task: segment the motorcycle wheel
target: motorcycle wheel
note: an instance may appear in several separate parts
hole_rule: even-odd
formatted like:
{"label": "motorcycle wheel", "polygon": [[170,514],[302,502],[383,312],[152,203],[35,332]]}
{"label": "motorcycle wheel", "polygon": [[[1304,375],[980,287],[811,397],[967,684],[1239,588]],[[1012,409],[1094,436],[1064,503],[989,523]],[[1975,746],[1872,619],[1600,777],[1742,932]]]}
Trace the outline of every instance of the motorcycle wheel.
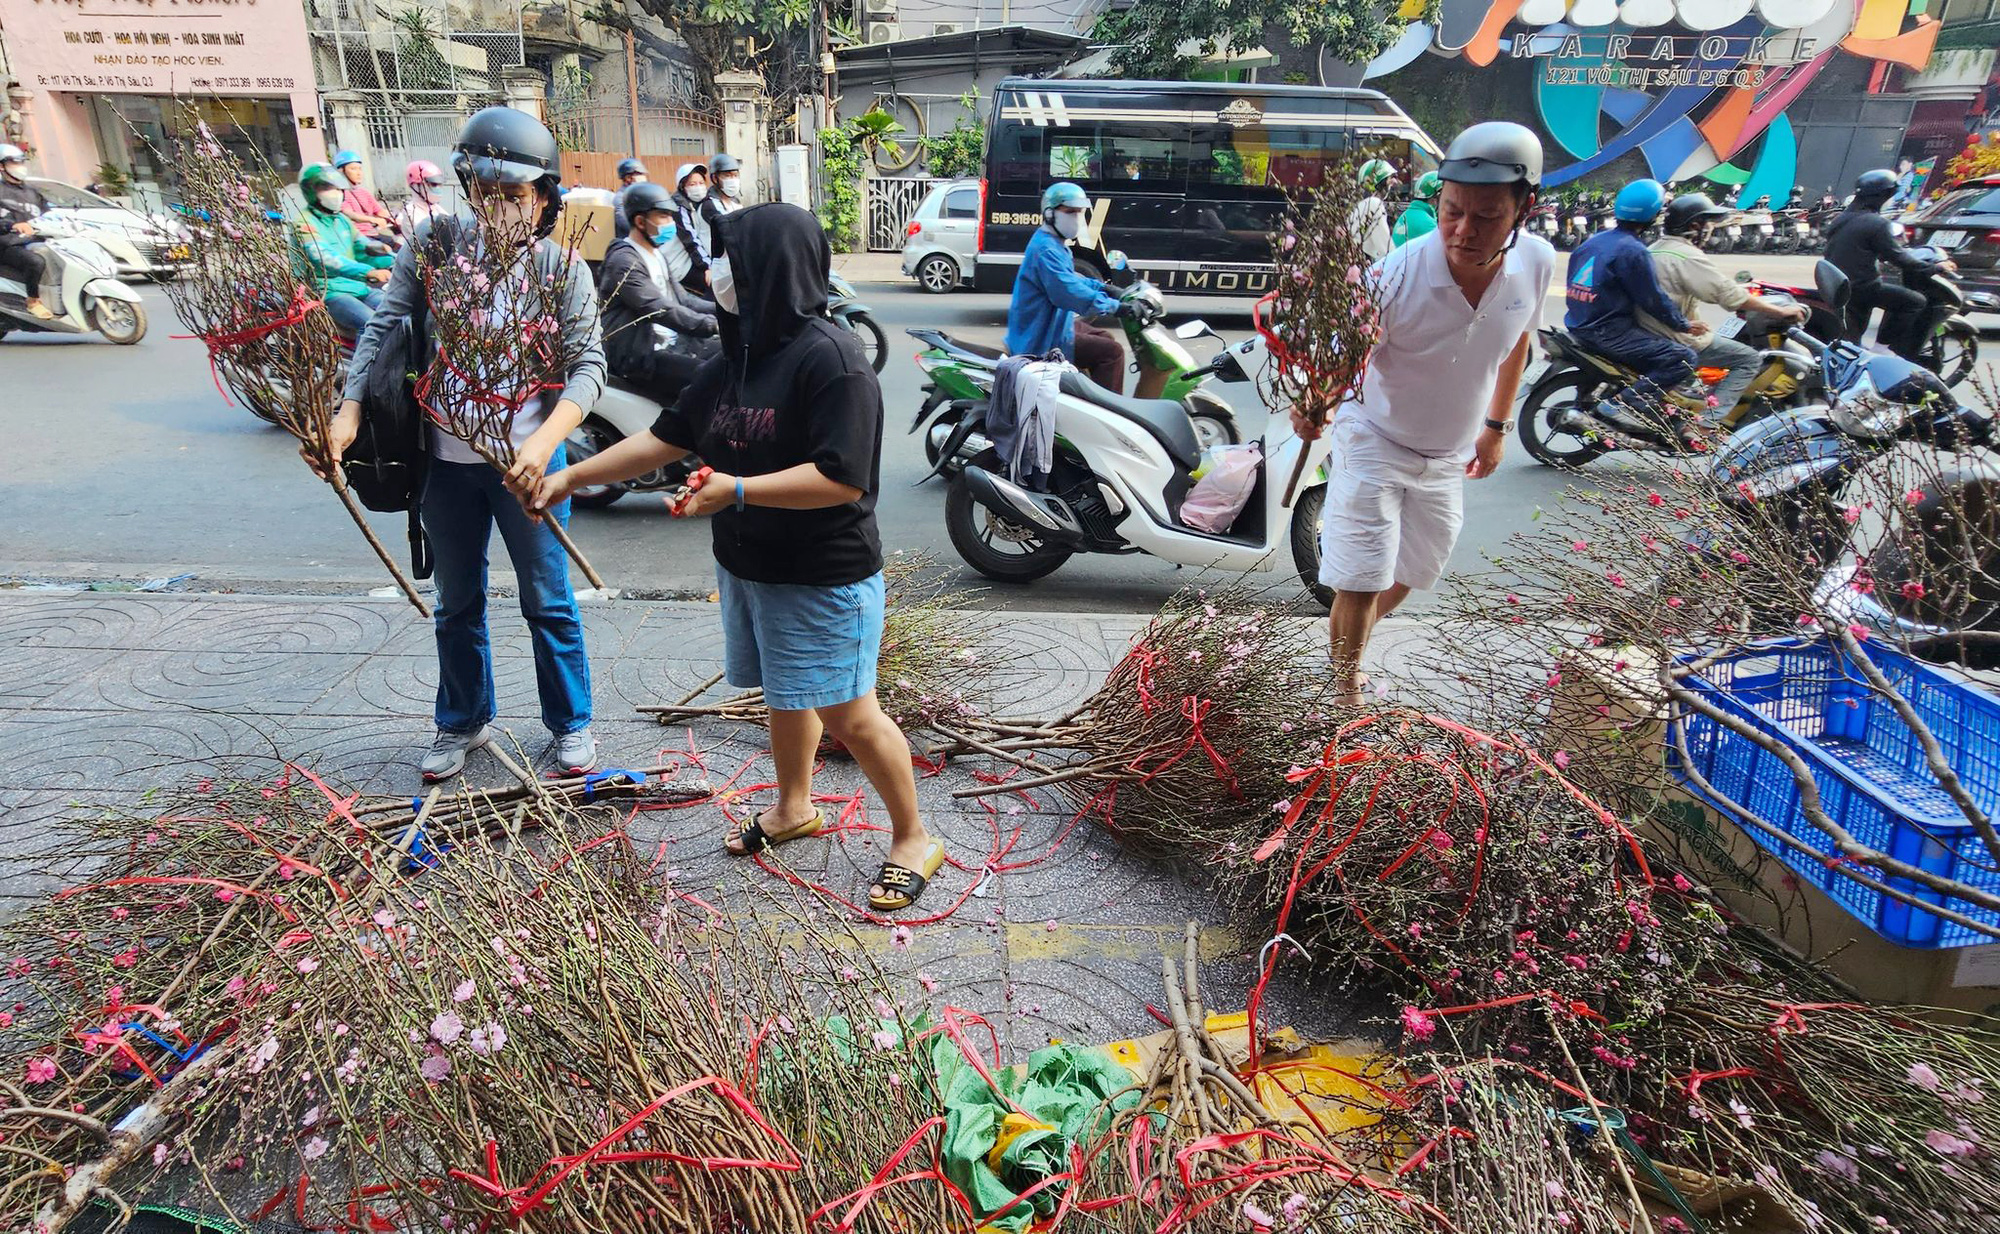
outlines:
{"label": "motorcycle wheel", "polygon": [[1200,449],[1204,451],[1213,446],[1224,446],[1241,444],[1240,431],[1233,420],[1214,416],[1197,414],[1190,417]]}
{"label": "motorcycle wheel", "polygon": [[[569,435],[565,442],[567,463],[573,466],[604,451],[616,443],[610,432],[601,425],[593,422],[587,422]],[[570,499],[575,508],[594,509],[605,508],[620,500],[630,489],[622,483],[582,487],[571,494]]]}
{"label": "motorcycle wheel", "polygon": [[1333,599],[1333,591],[1319,582],[1321,551],[1320,530],[1327,487],[1320,483],[1299,493],[1294,501],[1290,531],[1291,549],[1295,567],[1304,588],[1322,608],[1330,609]]}
{"label": "motorcycle wheel", "polygon": [[144,305],[121,300],[100,299],[93,311],[93,323],[96,329],[107,341],[120,346],[136,344],[146,335],[148,322]]}
{"label": "motorcycle wheel", "polygon": [[1067,561],[1073,551],[1037,540],[1031,532],[976,504],[962,475],[952,477],[945,503],[945,522],[950,541],[963,560],[978,573],[997,582],[1027,583],[1048,575]]}
{"label": "motorcycle wheel", "polygon": [[1602,379],[1579,369],[1565,367],[1545,374],[1531,390],[1519,414],[1519,434],[1528,453],[1543,465],[1566,469],[1578,468],[1605,453],[1610,448],[1595,436],[1581,437],[1557,427],[1557,419],[1570,408],[1581,407],[1587,412],[1598,402],[1603,384]]}
{"label": "motorcycle wheel", "polygon": [[884,331],[871,315],[866,313],[852,313],[843,319],[848,328],[854,332],[861,344],[865,355],[874,371],[879,374],[885,366],[888,353],[888,342]]}
{"label": "motorcycle wheel", "polygon": [[1977,364],[1978,352],[1978,334],[1976,329],[1945,326],[1932,336],[1926,352],[1930,365],[1949,387],[1957,387],[1969,378]]}

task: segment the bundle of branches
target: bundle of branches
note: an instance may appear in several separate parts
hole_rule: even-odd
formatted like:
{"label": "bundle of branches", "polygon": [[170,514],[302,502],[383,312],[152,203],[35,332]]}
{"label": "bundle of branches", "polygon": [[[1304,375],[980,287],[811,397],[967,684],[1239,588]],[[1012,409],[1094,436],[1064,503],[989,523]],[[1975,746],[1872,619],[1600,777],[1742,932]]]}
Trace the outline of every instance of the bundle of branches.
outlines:
{"label": "bundle of branches", "polygon": [[[1687,725],[1696,720],[1768,755],[1758,765],[1791,782],[1789,793],[1759,788],[1760,800],[1797,801],[1797,815],[1825,838],[1818,851],[1838,878],[1874,894],[1921,909],[1976,935],[2000,938],[2000,833],[1991,820],[1994,792],[1961,773],[1988,760],[1973,729],[1954,737],[1925,703],[1939,692],[1883,655],[1989,663],[2000,642],[2000,512],[1956,456],[1921,447],[1887,454],[1810,503],[1779,501],[1694,459],[1629,470],[1610,484],[1573,490],[1529,532],[1514,536],[1492,573],[1454,585],[1432,659],[1463,709],[1485,708],[1494,723],[1546,733],[1549,747],[1590,745],[1567,773],[1624,815],[1642,814],[1660,807],[1663,751],[1676,753],[1675,770],[1769,848],[1797,841],[1801,827],[1709,782],[1687,748]],[[1822,682],[1909,752],[1907,775],[1936,787],[1925,798],[1952,817],[1930,838],[1962,854],[1957,873],[1923,868],[1883,850],[1886,837],[1857,834],[1824,805],[1809,762],[1786,740],[1697,686],[1707,679],[1729,692],[1729,663],[1759,654],[1774,641],[1804,637],[1820,648]],[[1811,741],[1834,735],[1785,699],[1748,697],[1753,711]]]}
{"label": "bundle of branches", "polygon": [[196,135],[163,160],[176,170],[174,189],[182,206],[192,257],[184,275],[163,285],[179,318],[207,347],[218,391],[233,391],[257,416],[284,429],[301,443],[407,599],[426,617],[430,613],[410,580],[371,529],[340,468],[331,464],[327,434],[345,379],[344,355],[335,327],[306,271],[292,227],[252,190],[253,174],[225,149],[205,123],[189,116],[188,128]]}
{"label": "bundle of branches", "polygon": [[[1334,410],[1360,390],[1370,353],[1380,338],[1379,315],[1384,296],[1391,293],[1362,246],[1373,222],[1367,213],[1383,209],[1378,201],[1372,202],[1351,165],[1332,170],[1318,189],[1294,203],[1272,241],[1277,269],[1277,287],[1257,304],[1256,321],[1271,350],[1276,387],[1297,413],[1316,426],[1325,426]],[[1302,453],[1285,492],[1288,505],[1306,458]]]}
{"label": "bundle of branches", "polygon": [[[885,565],[886,596],[884,626],[877,665],[877,691],[883,710],[907,731],[989,735],[980,698],[1010,671],[981,646],[990,624],[965,608],[975,592],[955,590],[940,580],[929,554],[896,554]],[[769,721],[761,690],[754,689],[713,704],[694,701],[722,680],[719,673],[677,704],[640,706],[638,710],[665,725],[680,725],[703,719],[720,719],[763,726]]]}
{"label": "bundle of branches", "polygon": [[[1032,725],[1001,728],[996,753],[1021,765],[1028,774],[956,792],[956,796],[978,796],[1050,786],[1082,810],[1097,812],[1128,841],[1169,851],[1221,849],[1226,835],[1270,820],[1272,803],[1289,795],[1289,773],[1335,723],[1336,696],[1325,668],[1322,627],[1257,604],[1249,591],[1225,590],[1179,595],[1149,624],[1090,699],[1069,714]],[[1029,760],[1035,750],[1065,755],[1053,766]]]}
{"label": "bundle of branches", "polygon": [[655,878],[615,831],[596,834],[577,820],[552,822],[527,846],[468,836],[426,877],[398,886],[368,915],[330,904],[300,922],[289,944],[254,970],[275,1005],[303,1007],[285,1025],[252,1027],[245,1050],[217,1076],[233,1107],[206,1127],[218,1156],[237,1157],[280,1189],[277,1205],[337,1217],[358,1201],[367,1221],[436,1229],[502,1223],[537,1230],[708,1231],[806,1229],[836,1211],[852,1230],[964,1230],[955,1201],[935,1177],[869,1188],[908,1140],[929,1157],[937,1106],[909,1020],[877,975],[858,970],[858,941],[824,933],[824,914],[772,899],[735,918]]}
{"label": "bundle of branches", "polygon": [[[551,410],[584,344],[581,330],[566,327],[565,305],[575,296],[594,297],[588,266],[573,247],[558,247],[556,239],[535,237],[533,217],[510,214],[511,206],[495,198],[476,211],[476,226],[440,223],[429,231],[416,259],[428,307],[427,322],[434,353],[430,366],[416,381],[415,395],[438,429],[464,443],[473,453],[503,474],[514,466],[517,447],[527,431],[516,424],[533,409]],[[595,589],[606,585],[557,519],[550,517],[543,522]],[[541,266],[555,248],[547,273]]]}
{"label": "bundle of branches", "polygon": [[[277,985],[259,974],[281,965],[304,923],[330,914],[367,918],[393,881],[420,872],[459,844],[488,835],[516,835],[559,814],[614,825],[623,814],[567,802],[645,793],[681,799],[707,791],[700,786],[555,784],[525,811],[510,792],[483,806],[440,798],[357,816],[345,798],[299,768],[288,767],[273,781],[249,784],[218,775],[135,810],[89,818],[42,874],[63,889],[0,927],[0,958],[6,963],[0,1013],[0,1154],[18,1160],[0,1189],[0,1226],[60,1230],[96,1197],[122,1204],[151,1181],[130,1174],[167,1163],[169,1136],[179,1152],[199,1107],[215,1098],[211,1069],[242,1053],[246,1032],[296,1029],[308,1008],[275,999]],[[210,1169],[229,1158],[193,1158]]]}

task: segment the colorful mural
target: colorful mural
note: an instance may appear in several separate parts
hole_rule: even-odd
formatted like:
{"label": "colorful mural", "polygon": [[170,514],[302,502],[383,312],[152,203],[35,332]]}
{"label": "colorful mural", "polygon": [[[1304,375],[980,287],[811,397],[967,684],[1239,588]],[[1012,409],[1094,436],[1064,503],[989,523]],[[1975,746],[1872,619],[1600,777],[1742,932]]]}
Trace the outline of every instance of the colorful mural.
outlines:
{"label": "colorful mural", "polygon": [[1502,58],[1534,61],[1536,99],[1546,130],[1575,161],[1549,172],[1546,183],[1559,187],[1636,150],[1661,181],[1701,176],[1736,191],[1739,205],[1766,194],[1782,202],[1796,176],[1797,143],[1785,110],[1839,52],[1919,69],[1929,60],[1940,28],[1921,0],[1441,0],[1434,23],[1420,20],[1426,0],[1405,0],[1404,14],[1413,19],[1404,37],[1367,67],[1368,79],[1393,73],[1428,52],[1487,66]]}

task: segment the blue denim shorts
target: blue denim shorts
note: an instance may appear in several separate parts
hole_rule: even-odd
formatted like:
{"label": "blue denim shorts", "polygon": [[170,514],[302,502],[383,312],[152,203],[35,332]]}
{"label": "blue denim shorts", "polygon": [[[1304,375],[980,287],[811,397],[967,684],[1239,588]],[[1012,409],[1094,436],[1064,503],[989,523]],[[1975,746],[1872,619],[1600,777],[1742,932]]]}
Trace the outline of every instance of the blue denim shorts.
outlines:
{"label": "blue denim shorts", "polygon": [[776,710],[807,710],[850,702],[874,690],[884,619],[885,588],[882,573],[853,584],[826,587],[746,581],[717,566],[718,586],[725,636],[725,674],[732,687],[763,689],[767,705]]}

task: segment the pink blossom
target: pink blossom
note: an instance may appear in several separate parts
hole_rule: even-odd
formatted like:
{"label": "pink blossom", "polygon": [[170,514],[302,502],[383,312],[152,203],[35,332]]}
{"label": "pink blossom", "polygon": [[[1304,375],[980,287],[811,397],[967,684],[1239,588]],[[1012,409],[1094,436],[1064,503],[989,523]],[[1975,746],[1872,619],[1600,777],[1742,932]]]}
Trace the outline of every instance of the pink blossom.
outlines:
{"label": "pink blossom", "polygon": [[476,991],[475,982],[471,979],[467,979],[454,988],[451,996],[454,1003],[462,1003],[471,999]]}
{"label": "pink blossom", "polygon": [[123,968],[130,968],[135,966],[138,958],[138,950],[135,946],[111,957],[111,963],[115,966]]}
{"label": "pink blossom", "polygon": [[315,1136],[301,1147],[301,1156],[308,1161],[316,1160],[324,1156],[329,1150],[329,1144],[323,1137]]}
{"label": "pink blossom", "polygon": [[1288,1196],[1281,1206],[1281,1211],[1288,1227],[1294,1229],[1300,1228],[1303,1223],[1305,1212],[1310,1203],[1307,1197],[1300,1193],[1294,1192]]}
{"label": "pink blossom", "polygon": [[898,1035],[894,1029],[882,1028],[871,1034],[871,1042],[877,1050],[886,1051],[893,1049],[898,1041]]}
{"label": "pink blossom", "polygon": [[1573,551],[1582,552],[1588,550],[1588,541],[1584,540],[1575,540],[1572,545]]}
{"label": "pink blossom", "polygon": [[1848,627],[1849,634],[1857,641],[1864,641],[1871,635],[1868,627],[1859,623],[1851,623]]}
{"label": "pink blossom", "polygon": [[1677,872],[1672,875],[1672,885],[1676,891],[1684,894],[1690,891],[1693,885],[1684,875]]}
{"label": "pink blossom", "polygon": [[451,1068],[450,1059],[441,1053],[433,1053],[424,1058],[419,1067],[420,1076],[431,1083],[441,1082],[450,1074]]}
{"label": "pink blossom", "polygon": [[917,980],[927,993],[936,993],[942,985],[934,976],[920,972],[917,976]]}
{"label": "pink blossom", "polygon": [[1859,1183],[1859,1171],[1857,1162],[1851,1157],[1845,1154],[1823,1149],[1816,1154],[1815,1162],[1823,1171],[1851,1183]]}
{"label": "pink blossom", "polygon": [[470,1040],[470,1047],[474,1053],[483,1057],[496,1053],[506,1045],[507,1038],[504,1027],[497,1022],[492,1022],[481,1028],[472,1029]]}
{"label": "pink blossom", "polygon": [[1258,1231],[1274,1231],[1277,1226],[1277,1219],[1247,1198],[1241,1204],[1242,1217]]}
{"label": "pink blossom", "polygon": [[1358,264],[1350,264],[1345,274],[1346,282],[1352,285],[1359,285],[1362,280],[1362,272]]}
{"label": "pink blossom", "polygon": [[1924,1138],[1926,1144],[1941,1155],[1949,1157],[1966,1157],[1976,1154],[1979,1147],[1976,1142],[1942,1130],[1926,1131]]}
{"label": "pink blossom", "polygon": [[36,1056],[28,1062],[25,1074],[27,1083],[37,1085],[49,1082],[56,1078],[58,1069],[54,1060],[45,1056]]}
{"label": "pink blossom", "polygon": [[1907,600],[1914,601],[1922,598],[1926,592],[1924,586],[1921,582],[1911,581],[1903,584],[1900,589],[1902,596]]}
{"label": "pink blossom", "polygon": [[1911,1064],[1905,1076],[1911,1084],[1935,1094],[1942,1091],[1942,1081],[1934,1069],[1922,1061]]}
{"label": "pink blossom", "polygon": [[1587,958],[1576,954],[1568,954],[1563,957],[1566,964],[1578,971],[1586,971],[1589,967]]}
{"label": "pink blossom", "polygon": [[1862,512],[1859,506],[1849,506],[1842,509],[1842,516],[1845,522],[1852,525],[1858,522]]}
{"label": "pink blossom", "polygon": [[1914,506],[1922,503],[1925,499],[1926,495],[1923,490],[1914,488],[1904,494],[1904,499],[1907,504]]}
{"label": "pink blossom", "polygon": [[152,1156],[155,1166],[164,1166],[170,1154],[169,1146],[165,1143],[155,1144]]}
{"label": "pink blossom", "polygon": [[1448,852],[1453,846],[1453,842],[1449,834],[1439,829],[1432,829],[1425,839],[1436,852]]}
{"label": "pink blossom", "polygon": [[1434,1036],[1437,1026],[1433,1018],[1425,1012],[1413,1006],[1406,1006],[1399,1016],[1404,1031],[1417,1041],[1428,1041]]}
{"label": "pink blossom", "polygon": [[1647,500],[1653,507],[1663,507],[1665,504],[1665,499],[1659,492],[1649,492]]}
{"label": "pink blossom", "polygon": [[1669,596],[1666,602],[1668,607],[1674,609],[1680,608],[1684,605],[1684,601],[1681,597],[1675,596]]}
{"label": "pink blossom", "polygon": [[1566,769],[1570,762],[1570,754],[1565,750],[1559,750],[1554,753],[1552,761],[1558,769]]}
{"label": "pink blossom", "polygon": [[912,945],[913,933],[909,927],[902,925],[897,925],[891,930],[890,939],[891,945],[898,949],[907,949]]}
{"label": "pink blossom", "polygon": [[123,920],[129,917],[129,910],[121,906],[110,909],[110,916],[115,920]]}
{"label": "pink blossom", "polygon": [[455,1012],[447,1010],[439,1014],[432,1022],[429,1029],[430,1037],[442,1045],[449,1046],[455,1043],[465,1032],[465,1024]]}
{"label": "pink blossom", "polygon": [[315,971],[319,966],[319,961],[311,956],[307,956],[298,961],[296,967],[301,974],[309,974]]}
{"label": "pink blossom", "polygon": [[222,888],[215,891],[214,898],[219,901],[226,903],[231,901],[235,898],[236,894],[234,890],[227,888]]}
{"label": "pink blossom", "polygon": [[373,915],[372,919],[375,925],[384,930],[392,928],[396,925],[397,918],[391,910],[385,908],[376,911]]}

